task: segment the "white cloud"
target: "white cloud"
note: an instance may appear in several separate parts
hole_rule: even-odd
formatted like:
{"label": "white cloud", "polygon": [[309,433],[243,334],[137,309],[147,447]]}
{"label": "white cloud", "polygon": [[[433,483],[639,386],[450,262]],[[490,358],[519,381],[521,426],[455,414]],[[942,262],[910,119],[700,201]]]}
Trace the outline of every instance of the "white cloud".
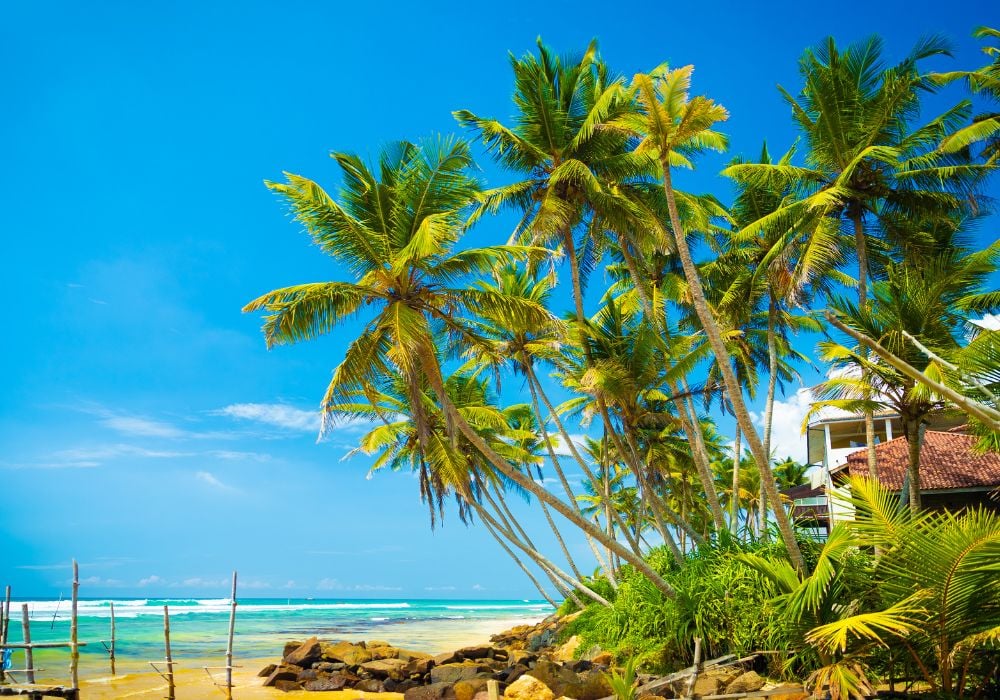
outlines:
{"label": "white cloud", "polygon": [[221,481],[211,473],[206,471],[199,471],[195,473],[195,478],[210,486],[219,490],[231,492],[237,491],[236,488]]}
{"label": "white cloud", "polygon": [[430,592],[439,591],[455,591],[457,587],[448,585],[450,586],[427,586],[423,589]]}
{"label": "white cloud", "polygon": [[147,577],[143,578],[138,581],[138,586],[143,587],[148,585],[159,584],[163,584],[166,582],[162,578],[157,575],[152,575]]}
{"label": "white cloud", "polygon": [[101,424],[122,433],[135,436],[174,439],[184,438],[190,435],[187,431],[182,430],[168,423],[135,416],[112,414],[102,419]]}
{"label": "white cloud", "polygon": [[248,461],[267,462],[272,460],[272,455],[265,453],[261,453],[249,451],[225,450],[213,450],[206,453],[214,458],[232,461]]}
{"label": "white cloud", "polygon": [[178,584],[174,584],[174,586],[201,588],[210,588],[223,587],[228,585],[232,582],[226,579],[211,579],[200,577],[194,577],[185,579]]}
{"label": "white cloud", "polygon": [[318,432],[320,428],[320,411],[308,411],[284,404],[244,403],[230,404],[214,413],[238,419],[255,421],[281,428],[306,432]]}
{"label": "white cloud", "polygon": [[[807,451],[806,438],[802,431],[802,426],[813,399],[810,389],[800,388],[792,395],[784,399],[775,401],[773,411],[771,446],[772,453],[778,460],[789,457],[804,463],[807,459]],[[763,414],[752,413],[753,422],[763,429],[764,419]]]}
{"label": "white cloud", "polygon": [[978,320],[971,320],[972,323],[984,329],[992,331],[1000,331],[1000,315],[994,314],[988,314]]}
{"label": "white cloud", "polygon": [[351,591],[401,591],[402,587],[377,584],[343,584],[339,580],[332,578],[324,578],[317,583],[316,588],[320,590]]}
{"label": "white cloud", "polygon": [[[572,453],[569,447],[562,438],[561,434],[553,434],[553,447],[556,454],[562,456],[571,456]],[[582,455],[585,444],[586,435],[582,434],[571,434],[569,436],[573,443],[577,447],[577,451]]]}
{"label": "white cloud", "polygon": [[486,588],[480,584],[477,583],[472,586],[472,590],[481,591],[486,590]]}

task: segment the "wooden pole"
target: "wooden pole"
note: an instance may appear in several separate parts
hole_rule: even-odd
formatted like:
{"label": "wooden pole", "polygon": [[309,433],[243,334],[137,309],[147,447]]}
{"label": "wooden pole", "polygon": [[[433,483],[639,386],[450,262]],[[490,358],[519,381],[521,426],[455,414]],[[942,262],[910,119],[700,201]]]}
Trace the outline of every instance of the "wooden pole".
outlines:
{"label": "wooden pole", "polygon": [[237,583],[237,572],[234,570],[232,581],[231,604],[231,611],[229,624],[227,650],[226,657],[226,696],[227,700],[232,700],[233,645],[235,624],[236,609],[237,603],[236,597]]}
{"label": "wooden pole", "polygon": [[[3,603],[0,603],[0,645],[5,645],[7,642],[7,631],[9,624],[9,612],[11,592],[11,587],[7,584],[5,592],[5,598]],[[5,682],[5,674],[1,663],[0,666],[0,683]],[[4,651],[0,648],[0,655]]]}
{"label": "wooden pole", "polygon": [[33,684],[35,680],[33,661],[33,651],[31,646],[30,627],[30,621],[28,607],[27,603],[22,603],[22,624],[23,640],[26,646],[25,651],[26,679],[29,684]]}
{"label": "wooden pole", "polygon": [[163,609],[164,613],[164,632],[166,665],[167,673],[165,674],[168,685],[167,692],[167,700],[175,700],[175,691],[172,655],[170,641],[170,634],[169,613],[168,606],[164,605]]}
{"label": "wooden pole", "polygon": [[489,700],[499,700],[499,688],[498,681],[494,680],[487,680],[487,686],[488,696]]}
{"label": "wooden pole", "polygon": [[688,680],[685,691],[683,695],[684,699],[693,697],[694,691],[698,678],[704,667],[702,660],[701,637],[695,637],[695,643],[693,671]]}
{"label": "wooden pole", "polygon": [[111,622],[110,655],[110,667],[112,676],[116,675],[116,659],[115,655],[116,633],[116,625],[114,603],[110,602]]}
{"label": "wooden pole", "polygon": [[79,688],[78,670],[79,662],[78,633],[78,599],[79,579],[78,562],[74,559],[72,563],[73,575],[71,606],[71,636],[70,640],[71,648],[71,663],[70,667],[71,677],[71,688],[75,690]]}

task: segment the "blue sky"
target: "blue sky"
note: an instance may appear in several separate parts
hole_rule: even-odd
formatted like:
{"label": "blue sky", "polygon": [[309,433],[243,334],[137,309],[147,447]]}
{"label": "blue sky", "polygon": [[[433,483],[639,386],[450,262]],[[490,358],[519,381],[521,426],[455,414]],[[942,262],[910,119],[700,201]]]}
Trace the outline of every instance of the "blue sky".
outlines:
{"label": "blue sky", "polygon": [[[795,137],[775,84],[798,89],[796,60],[803,49],[832,33],[842,44],[876,32],[886,37],[888,57],[901,57],[921,34],[941,31],[956,42],[956,60],[939,66],[979,66],[978,44],[968,36],[975,25],[1000,23],[994,2],[953,3],[942,14],[939,4],[911,2],[642,4],[617,7],[606,3],[509,3],[482,8],[470,3],[36,3],[7,4],[0,33],[4,109],[0,112],[3,255],[1,280],[10,325],[0,353],[5,370],[0,402],[0,578],[22,595],[54,595],[65,590],[70,557],[82,561],[85,595],[220,595],[229,571],[239,568],[245,595],[496,597],[531,595],[533,590],[483,532],[463,527],[454,516],[433,534],[410,475],[381,475],[366,481],[366,459],[341,460],[361,430],[349,427],[317,444],[314,409],[353,329],[307,345],[265,351],[257,318],[240,314],[241,305],[264,291],[286,284],[338,278],[340,271],[311,245],[261,183],[287,169],[336,186],[332,149],[371,154],[383,142],[457,130],[449,114],[458,107],[504,118],[511,114],[508,52],[525,53],[539,35],[559,51],[578,50],[596,36],[606,59],[625,75],[665,62],[696,65],[695,87],[729,107],[732,151],[756,154],[763,138],[782,151]],[[681,187],[726,195],[721,155],[681,179]],[[794,450],[801,407],[793,396],[783,407],[783,440]],[[485,222],[473,236],[494,242],[507,237],[503,222]],[[499,175],[483,161],[485,175],[496,183]]]}

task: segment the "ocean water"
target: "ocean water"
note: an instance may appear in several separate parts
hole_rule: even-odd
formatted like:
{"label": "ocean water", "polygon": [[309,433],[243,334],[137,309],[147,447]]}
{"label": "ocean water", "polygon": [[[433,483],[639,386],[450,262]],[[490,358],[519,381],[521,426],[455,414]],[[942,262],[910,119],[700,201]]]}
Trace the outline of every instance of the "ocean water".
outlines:
{"label": "ocean water", "polygon": [[[233,653],[237,659],[278,658],[286,641],[302,640],[314,635],[322,639],[381,640],[400,646],[435,653],[453,649],[455,645],[484,641],[489,634],[517,624],[538,621],[553,611],[545,601],[525,600],[432,600],[238,599]],[[223,666],[230,610],[230,599],[90,599],[78,601],[78,639],[88,645],[80,649],[81,674],[108,668],[108,654],[100,641],[110,639],[110,610],[114,601],[116,624],[116,658],[119,669],[140,668],[164,657],[163,606],[169,606],[171,646],[174,660],[208,662]],[[21,602],[29,603],[31,641],[69,641],[70,631],[70,604],[68,600],[12,601],[9,641],[21,642]],[[36,650],[34,666],[63,670],[68,666],[68,650]],[[12,668],[24,668],[23,652],[14,651]]]}

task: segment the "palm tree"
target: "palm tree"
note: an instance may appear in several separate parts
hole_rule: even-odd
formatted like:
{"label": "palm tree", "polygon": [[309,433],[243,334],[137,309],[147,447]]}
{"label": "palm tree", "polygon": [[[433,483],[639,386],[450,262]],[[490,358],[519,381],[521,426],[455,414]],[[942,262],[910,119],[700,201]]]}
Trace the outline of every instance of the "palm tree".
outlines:
{"label": "palm tree", "polygon": [[[858,304],[863,307],[867,302],[873,245],[878,253],[884,242],[903,242],[914,233],[898,223],[899,216],[934,215],[957,209],[973,194],[985,170],[958,157],[941,154],[933,148],[966,117],[970,104],[964,101],[911,132],[911,122],[919,107],[919,91],[931,87],[927,78],[916,70],[921,59],[948,53],[944,42],[936,37],[921,41],[900,64],[886,69],[882,62],[883,41],[876,36],[840,50],[831,37],[815,50],[807,50],[799,63],[804,85],[797,98],[781,89],[807,145],[805,167],[788,164],[736,164],[723,172],[739,180],[798,190],[798,195],[743,228],[748,236],[769,226],[790,230],[810,225],[818,219],[829,218],[852,229],[852,245],[857,258]],[[869,470],[875,473],[874,417],[865,415]]]}
{"label": "palm tree", "polygon": [[[247,304],[245,311],[267,310],[263,332],[268,346],[311,339],[329,331],[364,310],[374,314],[335,371],[323,401],[324,426],[337,420],[333,407],[359,392],[375,392],[379,379],[397,372],[403,377],[414,400],[424,380],[436,396],[449,435],[461,433],[491,466],[519,487],[531,493],[637,568],[668,596],[674,590],[641,558],[607,537],[572,506],[560,500],[497,453],[467,421],[447,395],[434,327],[442,329],[450,343],[470,345],[485,342],[464,319],[487,307],[493,317],[521,318],[540,326],[551,323],[551,314],[538,304],[457,283],[483,271],[527,259],[538,250],[517,246],[501,246],[453,251],[464,230],[462,214],[479,195],[478,183],[467,174],[472,158],[465,142],[442,138],[419,147],[407,142],[382,152],[378,177],[357,156],[333,154],[344,172],[344,187],[338,203],[310,179],[288,174],[288,183],[270,183],[271,188],[285,196],[318,245],[348,268],[357,281],[313,283],[275,290]],[[418,439],[426,444],[431,438],[421,402],[413,400]],[[372,418],[384,417],[373,407]]]}
{"label": "palm tree", "polygon": [[[984,142],[980,156],[989,165],[995,165],[1000,157],[1000,114],[993,112],[986,112],[974,116],[971,123],[946,136],[938,147],[945,153],[955,153],[971,147],[975,143]],[[973,71],[956,71],[931,75],[934,82],[942,85],[958,80],[964,81],[972,93],[980,96],[993,103],[1000,102],[1000,46],[986,46],[981,50],[992,59],[989,63]],[[1000,30],[984,26],[976,29],[972,35],[978,38],[1000,40]]]}
{"label": "palm tree", "polygon": [[[832,306],[843,323],[874,340],[911,366],[930,377],[941,377],[950,369],[941,363],[955,356],[964,343],[969,311],[987,312],[1000,307],[1000,295],[986,290],[988,280],[1000,263],[1000,241],[976,253],[963,249],[953,227],[929,233],[937,237],[939,244],[932,256],[890,264],[886,268],[886,279],[873,285],[873,299],[867,307],[860,307],[844,299],[835,300]],[[812,412],[828,406],[873,412],[881,408],[889,408],[901,416],[909,449],[908,497],[912,511],[920,509],[920,455],[924,425],[928,416],[947,408],[947,400],[888,364],[866,356],[860,349],[829,342],[822,345],[825,359],[846,372],[827,380],[816,389],[826,400],[815,403]]]}
{"label": "palm tree", "polygon": [[[662,169],[664,190],[669,212],[671,239],[662,245],[675,247],[683,269],[693,307],[717,362],[738,423],[764,478],[770,501],[778,503],[778,495],[763,444],[752,421],[743,396],[743,388],[737,381],[719,325],[706,299],[700,276],[687,241],[687,233],[682,224],[673,185],[671,170],[676,165],[690,166],[692,156],[707,149],[722,150],[726,145],[725,137],[713,130],[713,126],[728,117],[726,110],[709,99],[701,96],[689,98],[688,94],[693,66],[673,70],[661,66],[648,75],[638,73],[631,84],[638,104],[637,109],[615,120],[616,127],[641,138],[635,151],[654,156]],[[783,541],[797,567],[803,571],[806,565],[797,545],[791,523],[780,507],[775,512]]]}

